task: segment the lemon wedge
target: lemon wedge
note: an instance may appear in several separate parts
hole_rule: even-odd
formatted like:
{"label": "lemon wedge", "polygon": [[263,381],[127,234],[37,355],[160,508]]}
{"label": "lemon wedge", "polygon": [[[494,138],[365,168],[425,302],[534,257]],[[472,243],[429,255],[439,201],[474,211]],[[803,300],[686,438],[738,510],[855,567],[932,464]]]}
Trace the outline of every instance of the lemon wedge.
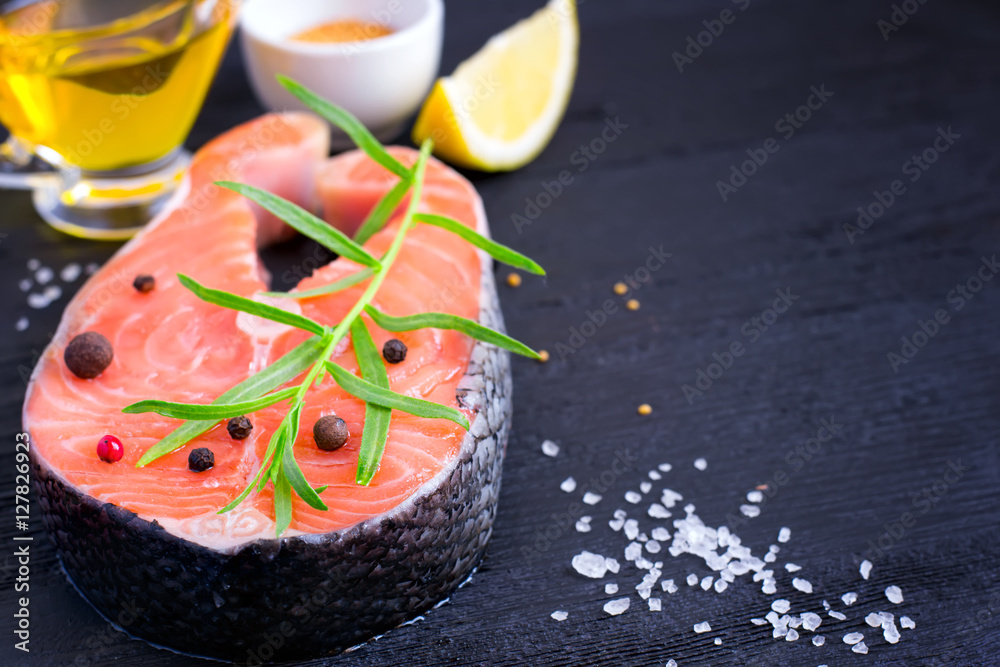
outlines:
{"label": "lemon wedge", "polygon": [[546,7],[491,38],[482,49],[460,65],[451,76],[438,79],[422,108],[413,131],[413,139],[418,144],[428,138],[434,140],[434,153],[454,165],[486,171],[514,170],[532,161],[548,144],[565,112],[571,94],[577,68],[579,37],[575,0],[550,0]]}

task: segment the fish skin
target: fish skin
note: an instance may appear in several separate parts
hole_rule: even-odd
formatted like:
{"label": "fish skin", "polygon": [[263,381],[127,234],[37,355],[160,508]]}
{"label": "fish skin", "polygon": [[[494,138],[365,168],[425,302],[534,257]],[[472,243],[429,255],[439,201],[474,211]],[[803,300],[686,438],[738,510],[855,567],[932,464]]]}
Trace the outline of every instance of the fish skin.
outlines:
{"label": "fish skin", "polygon": [[[215,549],[181,537],[126,509],[103,502],[67,482],[32,448],[34,479],[43,520],[70,581],[104,617],[118,622],[124,610],[137,610],[125,629],[130,634],[169,649],[226,660],[252,663],[263,647],[271,647],[271,660],[301,659],[339,653],[429,610],[465,582],[481,561],[492,532],[512,411],[509,352],[476,342],[455,398],[473,422],[453,460],[402,504],[355,525],[326,533],[257,540]],[[490,260],[480,253],[480,323],[504,331]],[[283,232],[270,227],[260,232],[278,239]]]}

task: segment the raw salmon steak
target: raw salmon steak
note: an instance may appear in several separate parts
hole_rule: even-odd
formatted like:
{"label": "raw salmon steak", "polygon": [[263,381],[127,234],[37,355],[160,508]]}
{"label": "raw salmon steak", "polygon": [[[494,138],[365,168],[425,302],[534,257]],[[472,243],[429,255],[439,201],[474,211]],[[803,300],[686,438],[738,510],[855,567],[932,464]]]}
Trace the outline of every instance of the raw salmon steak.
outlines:
{"label": "raw salmon steak", "polygon": [[[322,208],[328,221],[350,235],[399,178],[357,150],[328,160],[328,125],[309,114],[267,115],[224,134],[200,150],[171,205],[92,276],[67,307],[58,331],[33,373],[23,409],[43,515],[71,581],[103,615],[114,620],[124,605],[139,611],[129,633],[176,650],[241,662],[337,653],[429,609],[467,579],[479,562],[491,533],[510,418],[509,353],[454,331],[431,329],[389,334],[365,318],[377,348],[390,338],[400,338],[409,350],[404,362],[386,365],[393,391],[460,409],[472,425],[469,431],[451,422],[394,411],[381,465],[368,487],[354,481],[366,406],[327,378],[308,393],[293,453],[312,487],[327,486],[321,495],[329,511],[316,510],[294,495],[291,528],[276,539],[271,485],[226,514],[217,513],[244,489],[260,468],[269,440],[288,408],[284,403],[247,415],[254,427],[246,440],[232,439],[224,421],[185,446],[143,467],[135,466],[141,455],[183,422],[154,414],[123,414],[124,406],[145,399],[204,404],[271,364],[310,336],[307,332],[203,302],[178,282],[180,272],[207,286],[258,299],[270,286],[256,249],[289,236],[290,228],[240,195],[215,185],[216,180],[240,181],[272,192],[312,210]],[[448,312],[503,330],[489,257],[456,236],[431,225],[414,226],[372,305],[395,317],[430,311]],[[429,160],[418,211],[448,216],[486,235],[488,228],[480,199],[469,182],[437,161]],[[96,331],[111,341],[115,359],[98,377],[84,381],[66,369],[64,350],[73,336]],[[329,326],[338,323],[357,301],[367,282],[343,291],[309,299],[276,299],[275,304]],[[311,424],[332,413],[345,421],[351,436],[341,449],[322,452],[313,441]],[[340,257],[316,270],[295,289],[305,290],[328,284],[364,268]],[[125,451],[122,460],[109,464],[97,456],[96,444],[105,433],[121,438]],[[402,211],[364,246],[374,257],[385,253],[397,230]],[[189,452],[202,446],[214,452],[214,467],[202,473],[188,469]],[[353,373],[358,367],[348,336],[331,358]],[[390,152],[407,167],[416,162],[416,150],[391,147]],[[156,288],[144,293],[132,287],[136,275],[153,275]]]}

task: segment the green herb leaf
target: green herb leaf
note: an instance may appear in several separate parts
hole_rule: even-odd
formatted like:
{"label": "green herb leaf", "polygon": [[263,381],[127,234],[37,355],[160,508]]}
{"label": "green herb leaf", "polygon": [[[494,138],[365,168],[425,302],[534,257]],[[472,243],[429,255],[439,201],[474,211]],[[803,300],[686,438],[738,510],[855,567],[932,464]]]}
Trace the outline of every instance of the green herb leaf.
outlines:
{"label": "green herb leaf", "polygon": [[381,144],[359,120],[343,109],[329,102],[295,81],[282,75],[277,75],[278,82],[311,109],[346,133],[356,145],[375,161],[400,177],[407,177],[410,171],[389,154]]}
{"label": "green herb leaf", "polygon": [[295,292],[264,292],[265,296],[284,297],[294,299],[302,299],[316,297],[334,293],[348,288],[365,281],[374,275],[373,271],[369,268],[365,268],[349,276],[329,284],[314,289]]}
{"label": "green herb leaf", "polygon": [[545,275],[544,269],[528,257],[508,247],[493,241],[465,225],[448,217],[430,214],[416,214],[413,219],[418,222],[435,226],[453,233],[483,250],[496,260],[537,275]]}
{"label": "green herb leaf", "polygon": [[[366,406],[365,419],[361,445],[359,450],[356,483],[366,486],[369,485],[378,469],[386,443],[391,420],[391,409],[369,402]],[[390,388],[388,376],[382,359],[363,320],[359,318],[353,322],[351,329],[352,340],[362,377],[373,384],[386,390]]]}
{"label": "green herb leaf", "polygon": [[128,414],[155,413],[168,417],[190,420],[219,420],[249,414],[295,396],[298,390],[295,386],[253,400],[223,404],[191,404],[170,402],[155,400],[143,400],[125,407],[122,412]]}
{"label": "green herb leaf", "polygon": [[[212,404],[217,405],[252,399],[260,396],[292,380],[316,362],[326,344],[322,337],[311,337],[290,351],[270,366],[233,387],[218,397]],[[182,447],[218,424],[217,420],[210,421],[188,421],[145,452],[136,465],[142,467]]]}
{"label": "green herb leaf", "polygon": [[377,270],[381,269],[380,262],[349,237],[313,214],[291,202],[261,189],[248,185],[219,180],[216,184],[234,191],[255,202],[304,235],[314,240],[342,257]]}
{"label": "green herb leaf", "polygon": [[[258,471],[253,479],[244,489],[241,493],[228,504],[216,513],[221,514],[231,511],[240,505],[249,495],[259,480],[263,480],[262,484],[257,489],[258,493],[268,478],[264,473],[268,470],[266,467],[262,466]],[[279,434],[276,433],[272,439]]]}
{"label": "green herb leaf", "polygon": [[385,226],[392,214],[409,191],[413,183],[412,177],[405,177],[383,196],[367,217],[355,235],[355,241],[360,244],[365,243]]}
{"label": "green herb leaf", "polygon": [[385,330],[394,332],[409,331],[425,328],[435,328],[459,331],[476,339],[531,358],[540,359],[539,354],[527,346],[512,338],[482,325],[472,320],[445,313],[423,313],[402,317],[390,316],[369,305],[364,308],[375,324]]}
{"label": "green herb leaf", "polygon": [[325,365],[337,383],[350,394],[366,402],[389,408],[396,409],[424,418],[433,418],[450,420],[468,430],[470,426],[464,414],[457,409],[421,399],[411,398],[373,384],[354,375],[334,362],[327,361]]}
{"label": "green herb leaf", "polygon": [[293,448],[299,429],[299,417],[301,409],[301,404],[295,408],[296,415],[292,418],[292,423],[289,429],[288,435],[285,439],[281,462],[281,470],[283,475],[288,481],[299,497],[317,510],[325,511],[329,509],[312,488],[295,460]]}
{"label": "green herb leaf", "polygon": [[322,325],[306,317],[289,312],[272,305],[261,303],[227,292],[208,288],[198,283],[186,275],[178,274],[180,282],[202,300],[220,306],[258,316],[273,321],[302,329],[319,335],[323,335],[327,332]]}
{"label": "green herb leaf", "polygon": [[276,535],[280,537],[288,528],[291,522],[292,514],[291,489],[288,479],[283,475],[279,474],[274,485],[274,501],[276,528]]}

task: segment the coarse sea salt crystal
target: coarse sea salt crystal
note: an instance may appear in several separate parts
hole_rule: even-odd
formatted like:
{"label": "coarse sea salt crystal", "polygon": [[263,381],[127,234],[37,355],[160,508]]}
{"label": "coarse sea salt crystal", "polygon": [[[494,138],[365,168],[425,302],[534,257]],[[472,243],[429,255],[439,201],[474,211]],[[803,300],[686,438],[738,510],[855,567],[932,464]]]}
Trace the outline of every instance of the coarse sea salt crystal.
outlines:
{"label": "coarse sea salt crystal", "polygon": [[915,622],[907,616],[902,616],[900,619],[900,626],[905,629],[915,629]]}
{"label": "coarse sea salt crystal", "polygon": [[627,539],[631,540],[635,540],[639,533],[638,521],[634,519],[627,519],[624,525],[624,529],[625,533]]}
{"label": "coarse sea salt crystal", "polygon": [[642,497],[640,493],[631,490],[626,492],[624,497],[626,501],[632,504],[637,504],[642,501]]}
{"label": "coarse sea salt crystal", "polygon": [[650,553],[659,553],[661,550],[661,545],[655,540],[650,540],[645,543],[646,550]]}
{"label": "coarse sea salt crystal", "polygon": [[765,563],[772,563],[776,561],[776,554],[772,552],[767,552],[769,553],[765,554],[764,559],[763,559]]}
{"label": "coarse sea salt crystal", "polygon": [[568,612],[559,610],[561,611],[555,611],[550,615],[554,620],[559,621],[565,621],[568,617]]}
{"label": "coarse sea salt crystal", "polygon": [[21,292],[25,292],[29,291],[33,285],[33,281],[27,278],[19,281],[18,286]]}
{"label": "coarse sea salt crystal", "polygon": [[605,594],[612,595],[617,593],[619,588],[616,583],[607,583],[605,586]]}
{"label": "coarse sea salt crystal", "polygon": [[717,646],[722,644],[722,639],[718,637],[714,639],[714,644],[717,645]]}
{"label": "coarse sea salt crystal", "polygon": [[891,603],[895,604],[899,604],[903,602],[903,595],[901,589],[897,586],[893,585],[885,588],[885,594],[887,598]]}
{"label": "coarse sea salt crystal", "polygon": [[658,481],[662,479],[662,475],[657,470],[651,470],[647,472],[649,478],[654,481]]}
{"label": "coarse sea salt crystal", "polygon": [[699,458],[694,461],[694,467],[699,470],[702,471],[706,470],[708,466],[707,460],[704,458]]}
{"label": "coarse sea salt crystal", "polygon": [[631,562],[636,560],[641,557],[643,547],[640,543],[632,542],[625,548],[624,555],[626,560]]}
{"label": "coarse sea salt crystal", "polygon": [[821,625],[822,619],[818,614],[810,612],[801,614],[802,626],[805,630],[812,632]]}
{"label": "coarse sea salt crystal", "polygon": [[694,632],[699,634],[711,631],[711,627],[709,622],[702,622],[694,625],[693,628]]}
{"label": "coarse sea salt crystal", "polygon": [[27,299],[28,306],[34,309],[42,309],[48,306],[52,302],[44,294],[38,293],[30,293]]}
{"label": "coarse sea salt crystal", "polygon": [[868,647],[863,641],[856,644],[852,647],[852,651],[859,654],[868,654]]}
{"label": "coarse sea salt crystal", "polygon": [[575,525],[576,532],[584,533],[591,532],[592,528],[589,522],[585,522],[581,520],[578,520]]}
{"label": "coarse sea salt crystal", "polygon": [[857,632],[852,633],[844,634],[843,639],[844,643],[851,645],[856,644],[860,642],[864,639],[864,634]]}
{"label": "coarse sea salt crystal", "polygon": [[841,600],[846,606],[850,606],[854,604],[857,600],[857,594],[853,592],[847,592],[841,596]]}
{"label": "coarse sea salt crystal", "polygon": [[790,608],[790,602],[785,599],[778,599],[771,603],[771,609],[779,614],[783,614],[788,612]]}
{"label": "coarse sea salt crystal", "polygon": [[762,592],[766,595],[771,595],[776,593],[776,585],[774,580],[766,580],[762,585]]}
{"label": "coarse sea salt crystal", "polygon": [[541,450],[544,455],[551,457],[555,457],[558,455],[560,448],[556,443],[550,440],[545,440],[541,445]]}
{"label": "coarse sea salt crystal", "polygon": [[846,615],[837,611],[829,610],[827,615],[838,620],[842,621],[847,619]]}
{"label": "coarse sea salt crystal", "polygon": [[91,262],[86,265],[84,270],[88,275],[96,272],[100,267],[98,263]]}
{"label": "coarse sea salt crystal", "polygon": [[815,636],[812,640],[813,645],[819,647],[817,646],[822,646],[825,642],[825,637],[823,636]]}
{"label": "coarse sea salt crystal", "polygon": [[661,586],[663,590],[669,594],[674,594],[679,590],[675,583],[673,579],[669,579],[661,582]]}
{"label": "coarse sea salt crystal", "polygon": [[710,576],[706,576],[701,580],[700,585],[703,590],[707,591],[712,585],[714,577]]}
{"label": "coarse sea salt crystal", "polygon": [[659,471],[664,472],[668,472],[672,469],[672,465],[669,463],[662,463],[657,466]]}
{"label": "coarse sea salt crystal", "polygon": [[724,579],[720,579],[715,582],[714,587],[716,593],[721,593],[728,588],[728,583]]}
{"label": "coarse sea salt crystal", "polygon": [[57,300],[62,297],[62,289],[57,285],[50,285],[44,288],[43,294],[50,302]]}
{"label": "coarse sea salt crystal", "polygon": [[779,543],[787,543],[790,539],[791,534],[791,530],[786,527],[782,527],[779,531],[778,537],[777,539]]}
{"label": "coarse sea salt crystal", "polygon": [[805,593],[810,594],[814,591],[811,583],[807,580],[800,578],[793,578],[792,584],[795,589]]}
{"label": "coarse sea salt crystal", "polygon": [[686,583],[690,586],[694,586],[698,584],[699,579],[696,574],[690,573],[686,579]]}
{"label": "coarse sea salt crystal", "polygon": [[595,505],[601,501],[602,497],[601,495],[588,491],[583,495],[582,501],[586,504],[591,505]]}
{"label": "coarse sea salt crystal", "polygon": [[764,619],[760,618],[751,618],[750,620],[753,624],[758,626],[765,625],[769,622],[768,621]]}
{"label": "coarse sea salt crystal", "polygon": [[746,494],[746,498],[748,502],[754,503],[758,503],[762,502],[764,497],[762,492],[758,490],[751,490]]}
{"label": "coarse sea salt crystal", "polygon": [[614,558],[609,558],[605,559],[606,566],[609,572],[616,574],[620,571],[620,563]]}
{"label": "coarse sea salt crystal", "polygon": [[744,504],[740,506],[740,510],[742,514],[749,518],[754,518],[760,515],[761,509],[756,505]]}
{"label": "coarse sea salt crystal", "polygon": [[880,627],[882,623],[882,619],[878,613],[869,613],[865,618],[865,622],[871,627],[875,628]]}
{"label": "coarse sea salt crystal", "polygon": [[55,274],[51,268],[47,267],[40,267],[35,273],[34,277],[36,282],[41,285],[45,285],[52,281]]}
{"label": "coarse sea salt crystal", "polygon": [[662,527],[656,527],[651,531],[651,535],[652,539],[657,540],[662,542],[670,540],[671,535],[668,530]]}
{"label": "coarse sea salt crystal", "polygon": [[868,580],[873,567],[872,563],[866,559],[860,564],[859,571],[861,575],[864,580]]}
{"label": "coarse sea salt crystal", "polygon": [[30,258],[27,263],[27,267],[30,271],[34,271],[38,270],[41,266],[40,260],[34,258]]}
{"label": "coarse sea salt crystal", "polygon": [[608,614],[613,616],[622,614],[630,607],[630,601],[628,597],[608,601],[603,607],[604,611]]}
{"label": "coarse sea salt crystal", "polygon": [[640,492],[644,494],[650,492],[652,488],[651,482],[645,481],[640,483]]}
{"label": "coarse sea salt crystal", "polygon": [[785,641],[796,641],[799,637],[799,633],[794,629],[789,629],[785,637]]}
{"label": "coarse sea salt crystal", "polygon": [[616,532],[620,531],[624,524],[624,519],[611,519],[608,524],[610,528]]}
{"label": "coarse sea salt crystal", "polygon": [[683,500],[683,496],[672,489],[664,489],[661,495],[661,502],[667,509],[673,508],[679,501]]}
{"label": "coarse sea salt crystal", "polygon": [[577,487],[577,484],[575,479],[572,476],[565,479],[560,485],[560,489],[565,492],[568,493],[574,492]]}
{"label": "coarse sea salt crystal", "polygon": [[665,664],[665,667],[678,667],[677,663],[675,660],[671,659]]}
{"label": "coarse sea salt crystal", "polygon": [[70,263],[63,268],[60,272],[60,278],[65,282],[73,282],[82,274],[82,267],[77,263]]}
{"label": "coarse sea salt crystal", "polygon": [[16,331],[21,332],[26,330],[29,326],[29,321],[27,317],[22,317],[17,320],[15,327]]}
{"label": "coarse sea salt crystal", "polygon": [[600,555],[592,553],[588,551],[584,551],[572,558],[572,567],[580,574],[587,577],[597,579],[604,577],[608,570],[606,558]]}
{"label": "coarse sea salt crystal", "polygon": [[650,611],[661,611],[662,605],[661,599],[657,598],[649,598],[648,603]]}
{"label": "coarse sea salt crystal", "polygon": [[653,518],[664,519],[672,516],[672,513],[659,503],[652,503],[648,509],[647,515]]}
{"label": "coarse sea salt crystal", "polygon": [[900,633],[894,624],[890,623],[883,627],[883,636],[886,641],[891,644],[897,643],[900,639]]}
{"label": "coarse sea salt crystal", "polygon": [[793,573],[802,570],[801,566],[793,563],[786,563],[785,568],[789,573]]}

